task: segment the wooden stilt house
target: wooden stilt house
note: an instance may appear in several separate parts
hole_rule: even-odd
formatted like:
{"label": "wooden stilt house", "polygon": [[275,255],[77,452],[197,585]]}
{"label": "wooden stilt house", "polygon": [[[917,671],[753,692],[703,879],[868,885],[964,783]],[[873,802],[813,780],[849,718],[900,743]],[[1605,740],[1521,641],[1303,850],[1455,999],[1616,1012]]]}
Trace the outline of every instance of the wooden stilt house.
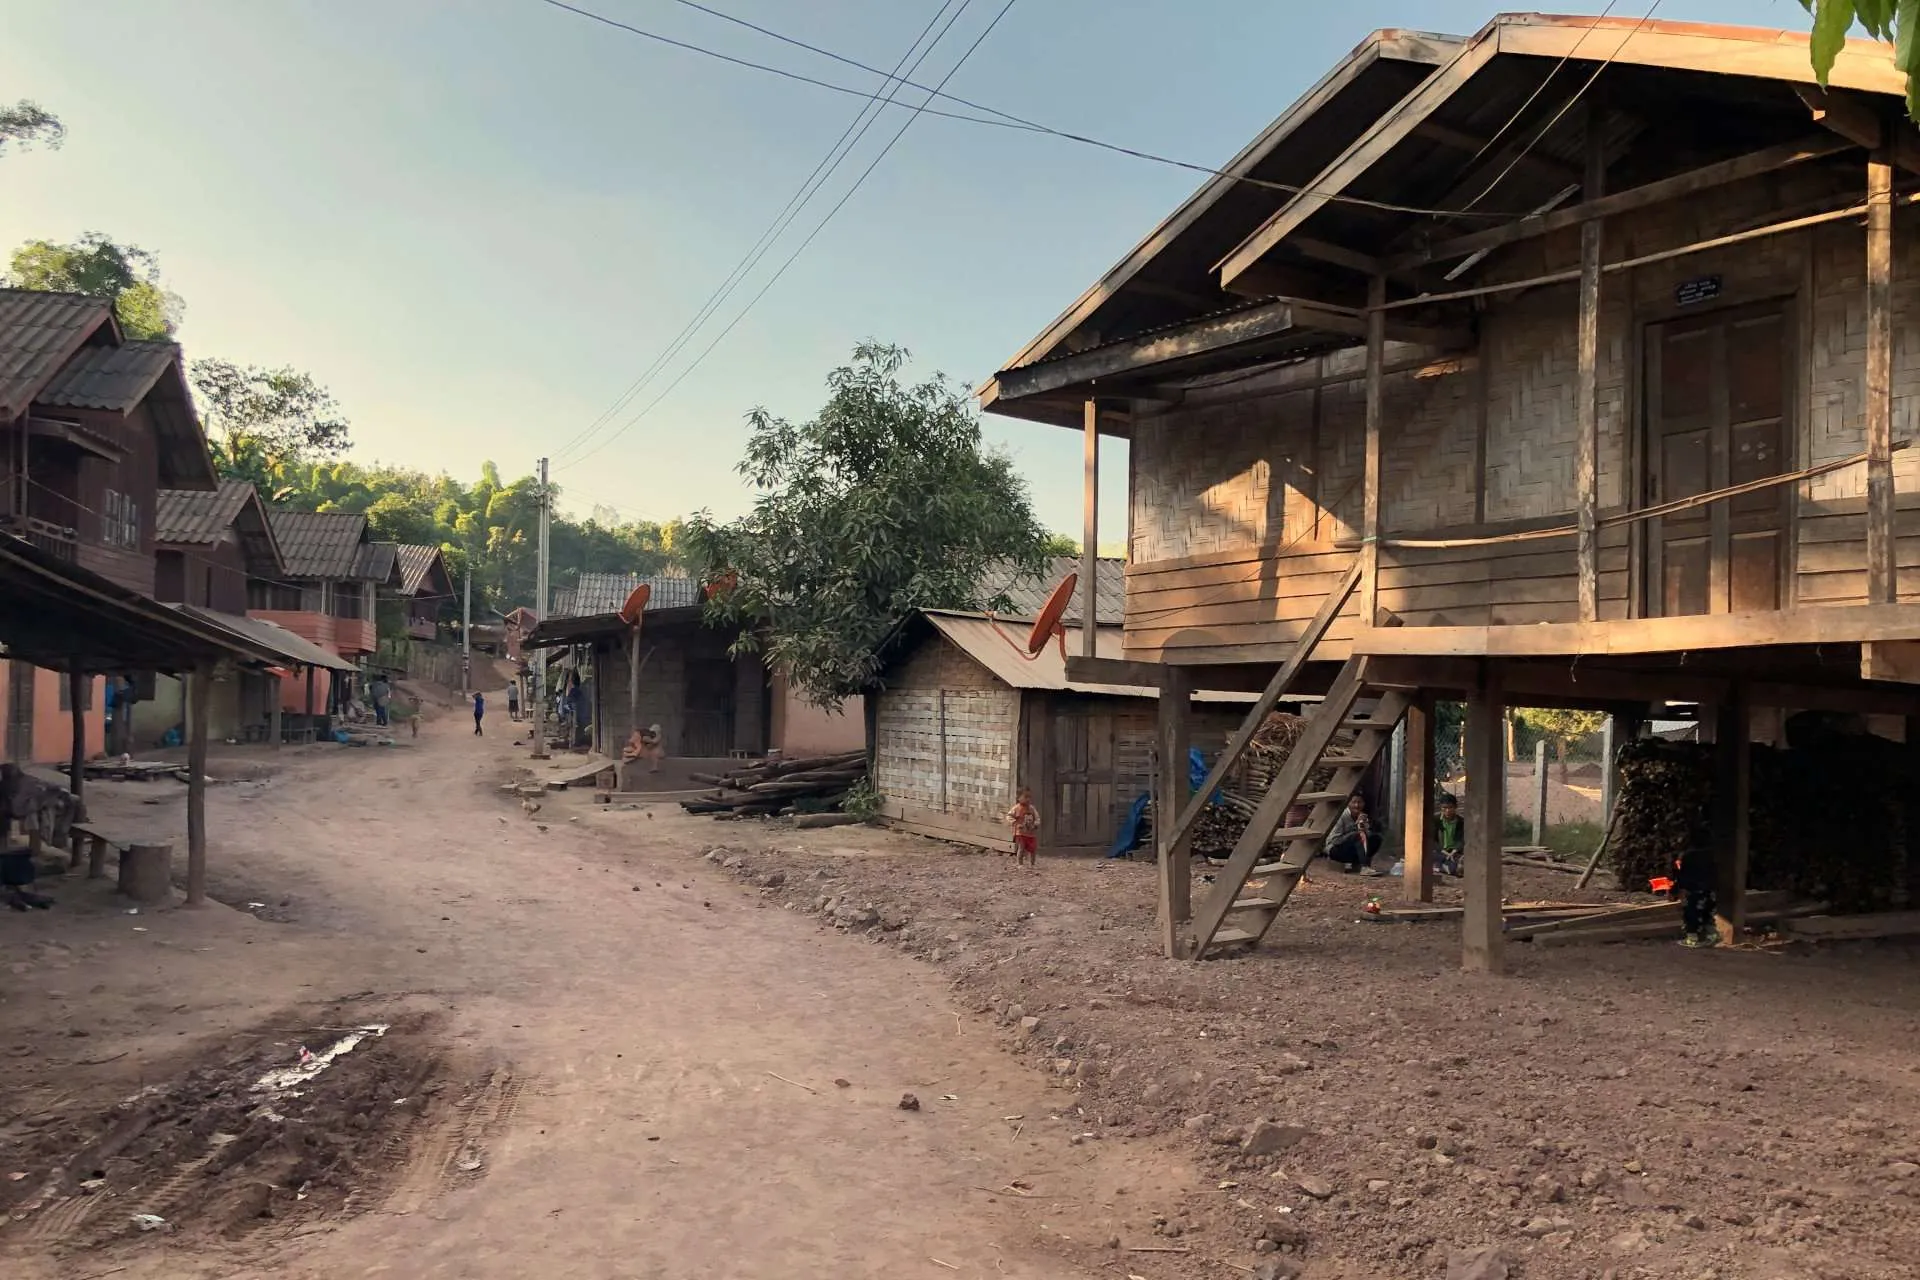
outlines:
{"label": "wooden stilt house", "polygon": [[[1196,809],[1181,769],[1162,770],[1162,803],[1186,815],[1161,833],[1163,944],[1194,958],[1266,934],[1350,788],[1399,722],[1407,722],[1408,894],[1427,896],[1432,699],[1466,699],[1469,841],[1464,963],[1501,968],[1501,714],[1508,703],[1602,707],[1631,722],[1662,702],[1696,703],[1719,748],[1718,863],[1724,912],[1740,923],[1746,882],[1749,729],[1763,708],[1920,714],[1920,453],[1896,435],[1920,386],[1919,328],[1897,322],[1920,311],[1920,135],[1902,111],[1903,80],[1886,45],[1851,42],[1820,89],[1801,34],[1658,21],[1504,15],[1465,39],[1383,30],[1360,45],[980,389],[987,410],[1084,433],[1090,531],[1101,437],[1129,440],[1131,508],[1122,657],[1075,654],[1072,678],[1159,688],[1161,760],[1179,759],[1189,688],[1264,691],[1225,755],[1228,764],[1267,707],[1289,692],[1324,692],[1327,699],[1215,884],[1194,891],[1181,842]],[[1307,772],[1332,766],[1332,784],[1302,794]],[[1279,827],[1296,802],[1311,806],[1304,826]]]}

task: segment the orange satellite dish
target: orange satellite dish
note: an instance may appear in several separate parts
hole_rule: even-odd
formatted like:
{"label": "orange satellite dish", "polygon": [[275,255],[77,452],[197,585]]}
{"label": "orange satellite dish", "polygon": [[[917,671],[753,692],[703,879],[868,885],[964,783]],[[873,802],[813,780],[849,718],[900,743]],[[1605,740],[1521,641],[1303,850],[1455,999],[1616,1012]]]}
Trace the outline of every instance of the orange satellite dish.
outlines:
{"label": "orange satellite dish", "polygon": [[737,573],[729,571],[704,585],[704,591],[706,598],[710,600],[718,598],[730,593],[737,585],[738,580]]}
{"label": "orange satellite dish", "polygon": [[618,615],[622,622],[630,626],[635,624],[640,618],[650,598],[650,585],[643,582],[634,588],[627,598]]}
{"label": "orange satellite dish", "polygon": [[1064,627],[1061,622],[1077,588],[1078,573],[1069,573],[1051,592],[1035,620],[1028,639],[1027,648],[1029,655],[1037,656],[1051,638],[1059,637],[1064,654]]}

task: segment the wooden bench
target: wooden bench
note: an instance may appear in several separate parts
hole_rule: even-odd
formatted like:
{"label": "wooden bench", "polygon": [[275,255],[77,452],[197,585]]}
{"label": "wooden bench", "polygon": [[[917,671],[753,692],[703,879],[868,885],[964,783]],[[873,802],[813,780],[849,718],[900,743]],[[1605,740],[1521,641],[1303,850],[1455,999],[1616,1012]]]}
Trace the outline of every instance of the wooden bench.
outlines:
{"label": "wooden bench", "polygon": [[120,832],[115,833],[95,823],[77,823],[71,826],[75,861],[83,839],[88,845],[88,879],[103,878],[107,854],[110,848],[119,850],[119,891],[143,903],[162,902],[171,894],[172,842],[154,841]]}

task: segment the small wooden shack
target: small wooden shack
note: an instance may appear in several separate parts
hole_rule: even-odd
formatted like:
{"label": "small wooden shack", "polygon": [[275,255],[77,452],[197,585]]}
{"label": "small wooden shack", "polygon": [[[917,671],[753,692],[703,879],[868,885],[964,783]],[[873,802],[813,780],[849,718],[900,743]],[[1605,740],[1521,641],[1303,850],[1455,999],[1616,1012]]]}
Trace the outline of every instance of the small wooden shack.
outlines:
{"label": "small wooden shack", "polygon": [[[1155,768],[1156,688],[1071,681],[1057,644],[1030,658],[1023,650],[1029,624],[975,613],[921,611],[908,620],[886,671],[879,699],[874,779],[888,817],[904,830],[1001,849],[1011,838],[1003,818],[1021,786],[1030,787],[1041,816],[1040,848],[1049,853],[1097,853],[1111,848],[1137,800],[1148,793]],[[1198,697],[1191,718],[1194,746],[1209,754],[1217,750],[1253,700],[1252,695],[1208,693]],[[1097,629],[1099,654],[1118,659],[1123,635],[1116,619]],[[1076,618],[1066,634],[1069,652],[1080,652],[1080,628]]]}

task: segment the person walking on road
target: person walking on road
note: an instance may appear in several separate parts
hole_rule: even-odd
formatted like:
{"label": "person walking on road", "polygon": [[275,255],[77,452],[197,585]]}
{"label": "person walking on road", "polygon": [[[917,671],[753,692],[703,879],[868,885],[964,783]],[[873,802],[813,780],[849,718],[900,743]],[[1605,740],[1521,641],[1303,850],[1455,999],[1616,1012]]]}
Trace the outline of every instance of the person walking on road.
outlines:
{"label": "person walking on road", "polygon": [[481,736],[483,732],[482,724],[485,711],[485,701],[483,692],[475,691],[473,698],[473,714],[475,727],[474,732],[476,736]]}
{"label": "person walking on road", "polygon": [[392,693],[392,689],[385,672],[376,675],[369,687],[369,693],[374,709],[376,724],[383,726],[389,725],[388,708]]}
{"label": "person walking on road", "polygon": [[507,686],[507,702],[510,719],[517,722],[521,719],[518,680],[516,679]]}

